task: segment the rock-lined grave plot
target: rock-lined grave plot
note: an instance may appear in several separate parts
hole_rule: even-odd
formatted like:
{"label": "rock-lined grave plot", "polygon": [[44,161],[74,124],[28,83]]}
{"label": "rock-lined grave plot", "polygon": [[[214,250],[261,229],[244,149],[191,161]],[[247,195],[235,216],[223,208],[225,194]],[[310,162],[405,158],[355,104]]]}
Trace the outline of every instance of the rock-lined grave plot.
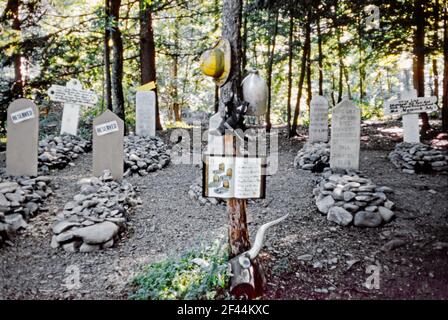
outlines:
{"label": "rock-lined grave plot", "polygon": [[317,207],[319,212],[327,216],[327,220],[345,226],[352,224],[359,227],[378,227],[384,223],[388,223],[394,216],[394,203],[388,199],[387,194],[394,192],[391,188],[384,186],[378,186],[369,179],[361,176],[353,171],[339,170],[333,170],[329,168],[324,171],[319,181],[317,186],[313,191]]}
{"label": "rock-lined grave plot", "polygon": [[298,153],[294,160],[294,164],[296,168],[306,170],[310,170],[313,172],[322,172],[325,168],[329,166],[330,154],[330,144],[323,142],[317,143],[306,143],[303,147]]}
{"label": "rock-lined grave plot", "polygon": [[129,218],[132,208],[143,203],[137,194],[138,190],[125,180],[115,181],[110,171],[105,171],[102,176],[98,177],[84,178],[78,181],[80,188],[80,192],[74,196],[72,201],[67,202],[61,212],[57,214],[55,221],[52,227],[53,236],[50,244],[54,248],[62,247],[66,252],[90,252],[111,247],[113,246],[119,234],[126,229]]}
{"label": "rock-lined grave plot", "polygon": [[448,154],[446,151],[435,149],[430,146],[420,143],[411,143],[403,142],[398,144],[393,151],[389,153],[388,158],[397,168],[402,170],[402,172],[411,174],[418,173],[443,172],[448,172]]}
{"label": "rock-lined grave plot", "polygon": [[56,136],[50,135],[39,142],[38,155],[39,153],[38,159],[39,167],[42,172],[47,172],[51,169],[63,169],[73,161],[83,154],[91,151],[92,147],[91,142],[80,137],[71,135],[66,135]]}
{"label": "rock-lined grave plot", "polygon": [[27,177],[11,177],[2,172],[0,174],[0,245],[7,240],[11,238],[19,229],[27,228],[27,221],[41,211],[47,210],[44,206],[44,201],[54,192],[50,186],[51,178],[47,176]]}
{"label": "rock-lined grave plot", "polygon": [[161,139],[157,137],[145,136],[146,137],[140,136],[130,135],[125,137],[124,142],[125,147],[124,148],[125,157],[124,162],[125,171],[124,176],[126,177],[135,174],[142,176],[144,176],[151,172],[162,169],[168,165],[170,161],[170,156],[166,146]]}

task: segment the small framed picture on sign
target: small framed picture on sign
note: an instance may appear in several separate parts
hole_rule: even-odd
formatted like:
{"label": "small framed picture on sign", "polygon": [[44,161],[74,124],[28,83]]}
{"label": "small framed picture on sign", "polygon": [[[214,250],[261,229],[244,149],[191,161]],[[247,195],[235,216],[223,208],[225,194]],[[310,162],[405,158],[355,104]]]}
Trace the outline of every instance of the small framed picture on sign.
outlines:
{"label": "small framed picture on sign", "polygon": [[227,198],[250,199],[261,198],[265,198],[266,178],[266,162],[264,158],[225,156],[218,156],[210,155],[204,157],[203,174],[203,197]]}

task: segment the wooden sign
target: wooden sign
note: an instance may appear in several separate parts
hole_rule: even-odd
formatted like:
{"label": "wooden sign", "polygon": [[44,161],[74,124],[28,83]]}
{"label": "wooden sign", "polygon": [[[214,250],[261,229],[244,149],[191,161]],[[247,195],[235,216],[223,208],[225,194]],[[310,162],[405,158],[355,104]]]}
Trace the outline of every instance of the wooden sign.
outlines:
{"label": "wooden sign", "polygon": [[25,99],[19,99],[12,102],[8,108],[7,117],[7,141],[6,164],[7,174],[15,176],[37,176],[38,166],[38,135],[39,125],[38,108],[31,100]]}
{"label": "wooden sign", "polygon": [[356,106],[353,102],[347,99],[345,99],[333,109],[331,135],[330,162],[330,166],[331,168],[360,170],[359,169],[360,137],[360,129],[361,113],[360,108]]}
{"label": "wooden sign", "polygon": [[309,142],[313,143],[320,142],[328,142],[328,102],[326,98],[322,96],[313,96],[310,107],[310,117],[309,138]]}
{"label": "wooden sign", "polygon": [[93,176],[101,176],[104,170],[110,170],[114,178],[118,180],[122,179],[123,175],[124,151],[123,142],[124,144],[124,122],[119,117],[109,110],[107,110],[102,114],[93,120]]}
{"label": "wooden sign", "polygon": [[437,97],[433,96],[429,97],[410,97],[404,98],[402,95],[402,99],[389,101],[385,102],[384,107],[384,115],[398,115],[420,113],[438,111],[437,101]]}
{"label": "wooden sign", "polygon": [[61,134],[67,133],[68,134],[77,135],[78,124],[79,120],[80,106],[93,106],[98,102],[98,98],[95,92],[83,89],[79,80],[75,79],[71,79],[66,86],[52,85],[48,90],[48,94],[51,100],[64,103],[64,106],[61,124]]}
{"label": "wooden sign", "polygon": [[261,198],[265,198],[266,177],[265,162],[264,158],[223,156],[205,156],[203,168],[203,196],[206,197],[246,199]]}

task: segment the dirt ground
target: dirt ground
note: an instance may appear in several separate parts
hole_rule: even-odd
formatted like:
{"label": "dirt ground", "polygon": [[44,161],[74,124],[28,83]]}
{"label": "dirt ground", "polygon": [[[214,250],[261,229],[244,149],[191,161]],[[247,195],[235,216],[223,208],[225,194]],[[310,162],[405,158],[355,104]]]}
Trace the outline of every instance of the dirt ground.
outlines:
{"label": "dirt ground", "polygon": [[[397,218],[381,228],[365,229],[354,227],[341,227],[328,221],[316,209],[311,192],[316,178],[315,173],[294,169],[293,159],[307,137],[303,134],[293,141],[280,137],[279,171],[267,179],[267,200],[249,203],[250,229],[252,237],[260,225],[290,212],[288,219],[268,232],[262,259],[267,281],[265,299],[448,299],[448,175],[406,175],[397,170],[387,159],[387,153],[400,138],[399,124],[390,122],[387,126],[371,123],[363,128],[361,159],[361,170],[377,184],[392,187],[396,192],[389,197],[397,204]],[[162,260],[169,256],[178,255],[192,247],[210,243],[216,239],[225,239],[227,231],[227,217],[224,206],[202,206],[188,198],[188,187],[200,174],[200,167],[193,165],[171,165],[147,176],[129,178],[130,182],[139,187],[143,205],[135,209],[131,216],[131,226],[114,248],[95,253],[68,253],[50,248],[50,229],[53,215],[77,192],[76,180],[90,174],[91,154],[77,160],[74,166],[52,173],[57,190],[47,203],[50,210],[34,218],[27,229],[14,240],[14,245],[0,248],[0,299],[124,299],[128,297],[129,282],[143,264]],[[379,289],[367,289],[364,284],[370,275],[365,269],[373,265],[379,267]],[[77,290],[68,290],[65,285],[70,274],[65,271],[79,269],[81,288]],[[381,246],[393,239],[404,239],[404,245],[390,251],[382,251]],[[168,141],[168,132],[163,137]]]}

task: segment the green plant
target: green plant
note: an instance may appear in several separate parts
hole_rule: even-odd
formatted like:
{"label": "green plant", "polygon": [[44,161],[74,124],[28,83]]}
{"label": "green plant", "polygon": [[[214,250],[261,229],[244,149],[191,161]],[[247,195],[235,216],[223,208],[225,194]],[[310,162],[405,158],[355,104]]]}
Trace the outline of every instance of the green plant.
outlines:
{"label": "green plant", "polygon": [[134,292],[130,295],[130,299],[149,300],[181,299],[185,300],[198,299],[214,299],[220,291],[226,287],[228,282],[227,268],[228,254],[228,249],[217,241],[212,247],[196,249],[187,252],[177,259],[172,258],[164,261],[151,264],[144,267],[141,273],[136,276],[133,281]]}

